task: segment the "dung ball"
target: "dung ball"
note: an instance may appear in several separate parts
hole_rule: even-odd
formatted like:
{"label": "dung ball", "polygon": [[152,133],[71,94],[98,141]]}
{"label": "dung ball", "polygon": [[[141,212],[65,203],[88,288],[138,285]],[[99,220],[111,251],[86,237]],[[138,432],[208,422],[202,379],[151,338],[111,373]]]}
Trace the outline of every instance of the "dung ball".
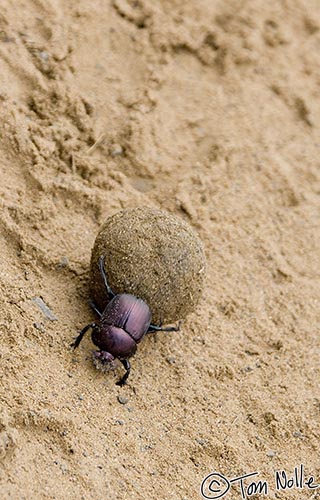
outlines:
{"label": "dung ball", "polygon": [[191,226],[179,218],[165,211],[147,207],[141,207],[123,210],[108,218],[99,231],[92,250],[91,261],[91,296],[102,311],[108,302],[108,298],[98,266],[98,260],[100,256],[105,256],[105,269],[109,285],[115,293],[129,293],[144,300],[149,305],[152,315],[152,324],[161,324],[171,323],[184,318],[196,308],[202,292],[205,275],[205,257],[202,242]]}

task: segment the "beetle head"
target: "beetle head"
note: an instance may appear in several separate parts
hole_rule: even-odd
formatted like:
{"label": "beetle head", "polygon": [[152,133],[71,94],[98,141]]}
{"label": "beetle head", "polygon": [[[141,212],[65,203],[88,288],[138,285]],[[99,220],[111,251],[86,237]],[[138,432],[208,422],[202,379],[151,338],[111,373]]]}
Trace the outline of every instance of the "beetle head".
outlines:
{"label": "beetle head", "polygon": [[115,358],[109,353],[105,351],[94,351],[93,354],[93,361],[96,367],[96,368],[100,369],[104,372],[108,372],[115,369],[117,365],[117,362]]}

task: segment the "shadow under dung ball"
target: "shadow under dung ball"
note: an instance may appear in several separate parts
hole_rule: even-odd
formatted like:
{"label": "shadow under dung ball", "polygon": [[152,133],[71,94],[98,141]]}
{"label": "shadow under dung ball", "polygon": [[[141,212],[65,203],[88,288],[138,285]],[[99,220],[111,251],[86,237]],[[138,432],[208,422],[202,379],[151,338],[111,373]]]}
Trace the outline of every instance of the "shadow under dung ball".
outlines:
{"label": "shadow under dung ball", "polygon": [[105,256],[105,269],[109,284],[115,293],[129,293],[144,300],[149,306],[152,313],[152,324],[161,324],[171,323],[184,318],[195,309],[202,292],[205,275],[205,257],[201,241],[192,228],[181,219],[161,210],[145,207],[140,207],[121,211],[108,218],[100,230],[95,241],[91,258],[91,297],[102,310],[106,305],[108,300],[98,266],[98,260],[101,255]]}

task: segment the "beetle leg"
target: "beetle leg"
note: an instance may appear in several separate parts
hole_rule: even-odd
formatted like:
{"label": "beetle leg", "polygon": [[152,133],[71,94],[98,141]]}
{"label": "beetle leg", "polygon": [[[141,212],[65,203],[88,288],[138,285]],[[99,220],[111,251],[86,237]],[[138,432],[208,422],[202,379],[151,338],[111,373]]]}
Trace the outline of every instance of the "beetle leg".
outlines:
{"label": "beetle leg", "polygon": [[92,308],[101,319],[102,315],[102,314],[98,308],[94,301],[90,300],[92,301],[89,301],[89,303]]}
{"label": "beetle leg", "polygon": [[148,331],[145,333],[151,333],[157,331],[166,331],[164,332],[179,331],[180,329],[181,322],[180,320],[177,326],[162,327],[162,325],[156,325],[150,324],[149,327]]}
{"label": "beetle leg", "polygon": [[75,340],[70,346],[74,348],[74,349],[78,347],[84,335],[90,328],[94,329],[97,326],[96,323],[90,323],[81,330],[79,334],[76,338]]}
{"label": "beetle leg", "polygon": [[123,359],[121,360],[120,360],[126,370],[126,372],[121,379],[117,382],[116,381],[116,385],[122,386],[125,385],[127,380],[130,373],[131,366],[129,361],[127,359]]}
{"label": "beetle leg", "polygon": [[99,267],[101,275],[103,279],[106,290],[110,300],[115,296],[115,294],[112,290],[107,281],[107,278],[104,267],[104,262],[105,258],[104,256],[100,256],[99,261]]}

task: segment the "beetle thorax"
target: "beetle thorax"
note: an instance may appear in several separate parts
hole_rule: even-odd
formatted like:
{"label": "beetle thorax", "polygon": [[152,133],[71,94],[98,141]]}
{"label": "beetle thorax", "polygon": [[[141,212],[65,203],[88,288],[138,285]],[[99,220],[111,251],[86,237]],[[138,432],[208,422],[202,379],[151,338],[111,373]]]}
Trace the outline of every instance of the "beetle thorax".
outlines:
{"label": "beetle thorax", "polygon": [[94,330],[92,334],[93,343],[98,346],[101,350],[109,352],[115,357],[124,358],[132,356],[136,350],[136,345],[141,341],[148,329],[151,321],[151,313],[147,304],[142,300],[128,294],[118,294],[108,304],[103,312],[100,322]]}

